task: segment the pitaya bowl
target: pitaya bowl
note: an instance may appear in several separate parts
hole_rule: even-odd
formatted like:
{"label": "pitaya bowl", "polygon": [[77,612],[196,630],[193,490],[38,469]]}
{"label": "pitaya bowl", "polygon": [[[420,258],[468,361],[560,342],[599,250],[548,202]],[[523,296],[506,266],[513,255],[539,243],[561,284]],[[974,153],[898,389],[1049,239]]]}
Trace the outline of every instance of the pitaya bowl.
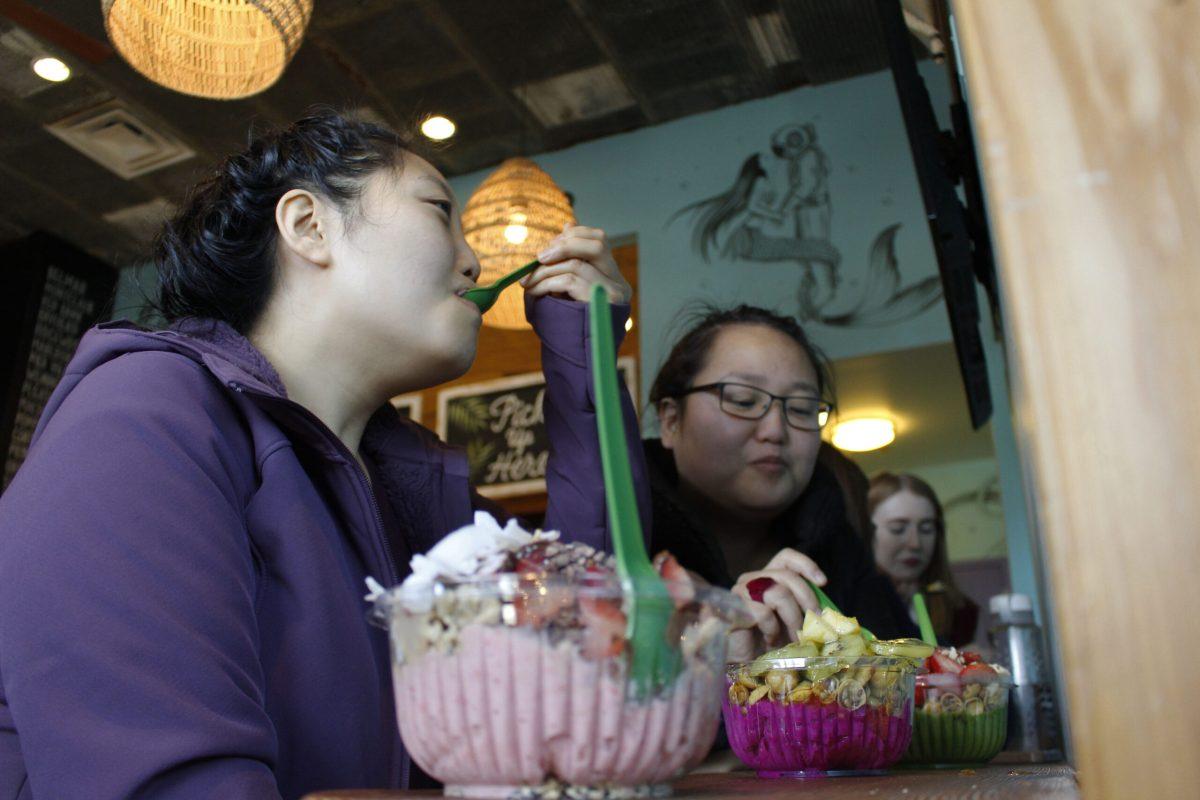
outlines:
{"label": "pitaya bowl", "polygon": [[839,657],[817,657],[801,658],[764,658],[727,667],[723,712],[727,736],[735,754],[762,777],[804,777],[846,773],[869,773],[885,770],[901,759],[912,737],[914,667],[910,659],[875,656]]}

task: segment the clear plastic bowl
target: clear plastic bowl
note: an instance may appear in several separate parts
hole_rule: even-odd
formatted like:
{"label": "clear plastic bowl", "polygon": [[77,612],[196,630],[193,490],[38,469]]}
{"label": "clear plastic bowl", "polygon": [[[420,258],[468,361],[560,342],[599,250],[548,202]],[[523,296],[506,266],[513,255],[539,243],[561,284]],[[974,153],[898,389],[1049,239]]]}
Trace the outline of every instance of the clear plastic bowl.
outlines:
{"label": "clear plastic bowl", "polygon": [[710,749],[719,723],[726,641],[731,624],[745,613],[739,600],[724,589],[696,588],[694,601],[675,610],[669,633],[680,645],[683,667],[672,683],[641,699],[628,679],[629,655],[623,618],[612,613],[622,607],[622,587],[612,578],[581,582],[534,580],[514,574],[499,574],[455,585],[439,584],[414,596],[393,588],[376,605],[376,619],[389,627],[398,724],[406,747],[420,768],[444,783],[447,797],[502,797],[543,787],[547,796],[563,790],[562,784],[588,788],[583,796],[621,795],[662,793],[662,784],[701,762]]}
{"label": "clear plastic bowl", "polygon": [[873,656],[847,658],[829,657],[778,659],[729,665],[723,710],[727,736],[736,755],[763,777],[787,777],[884,770],[900,759],[911,741],[915,669],[908,659]]}
{"label": "clear plastic bowl", "polygon": [[917,675],[913,738],[904,761],[924,765],[955,765],[984,763],[996,756],[1003,747],[1007,736],[1008,701],[1012,677],[1002,674],[969,676],[964,682],[958,675],[939,673]]}

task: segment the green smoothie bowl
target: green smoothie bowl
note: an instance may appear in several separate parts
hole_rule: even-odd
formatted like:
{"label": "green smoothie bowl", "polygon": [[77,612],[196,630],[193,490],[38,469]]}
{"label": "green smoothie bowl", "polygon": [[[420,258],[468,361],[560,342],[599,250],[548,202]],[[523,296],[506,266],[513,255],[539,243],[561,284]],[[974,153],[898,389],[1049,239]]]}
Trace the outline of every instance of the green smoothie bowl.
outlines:
{"label": "green smoothie bowl", "polygon": [[1000,666],[984,663],[977,654],[949,648],[940,648],[926,660],[927,672],[916,676],[915,704],[912,739],[904,759],[907,765],[947,765],[982,764],[994,758],[1003,747],[1006,739],[1009,689],[1012,684],[1010,674]]}

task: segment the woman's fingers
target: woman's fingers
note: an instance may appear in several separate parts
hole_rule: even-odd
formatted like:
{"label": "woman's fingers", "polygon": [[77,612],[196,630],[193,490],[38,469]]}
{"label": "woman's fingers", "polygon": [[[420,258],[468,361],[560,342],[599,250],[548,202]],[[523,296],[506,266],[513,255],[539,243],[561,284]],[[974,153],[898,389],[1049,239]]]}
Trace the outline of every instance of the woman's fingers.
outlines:
{"label": "woman's fingers", "polygon": [[783,629],[775,639],[790,640],[796,631],[801,630],[803,623],[803,610],[789,589],[781,583],[767,590],[763,595],[763,604],[772,609],[782,623]]}
{"label": "woman's fingers", "polygon": [[808,610],[819,610],[820,606],[817,597],[802,577],[788,569],[780,568],[768,568],[763,570],[744,573],[738,578],[737,584],[745,586],[747,590],[746,597],[752,599],[749,590],[750,583],[762,577],[774,581],[775,585],[768,588],[762,594],[762,598],[766,597],[767,593],[784,586],[801,610],[801,623],[803,611]]}
{"label": "woman's fingers", "polygon": [[[597,282],[603,284],[612,302],[627,303],[632,296],[632,288],[622,275],[612,256],[604,230],[569,224],[537,256],[543,265],[521,281],[522,286],[535,296],[552,293],[561,293],[580,301],[586,301],[589,287]],[[583,283],[561,280],[551,284],[555,288],[532,292],[536,287],[548,280],[565,273],[577,274],[583,279]]]}
{"label": "woman's fingers", "polygon": [[[767,569],[740,574],[733,591],[747,601],[753,615],[755,624],[762,632],[768,643],[790,641],[803,626],[804,613],[808,610],[819,610],[819,605],[816,596],[801,577],[788,569]],[[768,578],[775,583],[762,592],[760,601],[755,602],[749,590],[749,583],[762,578]],[[760,613],[763,608],[770,610],[770,618]]]}
{"label": "woman's fingers", "polygon": [[739,580],[732,590],[734,594],[746,601],[745,605],[751,617],[750,627],[757,628],[761,633],[763,638],[768,644],[774,642],[784,631],[782,624],[775,611],[764,603],[751,600],[744,584]]}
{"label": "woman's fingers", "polygon": [[788,570],[794,573],[798,573],[815,584],[823,586],[828,582],[824,573],[811,558],[792,548],[784,548],[774,555],[765,568],[769,570]]}
{"label": "woman's fingers", "polygon": [[799,622],[803,623],[803,612],[807,610],[819,611],[820,607],[817,597],[802,577],[786,569],[773,569],[764,571],[764,576],[774,579],[778,585],[764,592],[764,597],[771,591],[781,586],[785,587],[794,601],[800,608],[801,617]]}
{"label": "woman's fingers", "polygon": [[600,284],[605,288],[611,302],[623,302],[627,299],[621,296],[621,288],[611,281],[600,276],[586,265],[582,266],[576,264],[575,268],[541,278],[526,289],[527,294],[535,297],[553,294],[564,295],[580,302],[588,302],[591,285]]}

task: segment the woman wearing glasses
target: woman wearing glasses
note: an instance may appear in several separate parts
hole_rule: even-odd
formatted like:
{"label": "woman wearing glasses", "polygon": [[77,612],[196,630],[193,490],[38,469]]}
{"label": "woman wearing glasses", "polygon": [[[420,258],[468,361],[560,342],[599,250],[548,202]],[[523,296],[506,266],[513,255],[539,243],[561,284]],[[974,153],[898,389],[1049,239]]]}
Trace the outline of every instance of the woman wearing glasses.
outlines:
{"label": "woman wearing glasses", "polygon": [[790,640],[801,626],[804,610],[819,606],[805,579],[822,586],[838,606],[880,636],[915,635],[915,630],[889,580],[878,572],[861,538],[853,532],[839,485],[829,469],[819,463],[820,430],[833,406],[827,399],[830,387],[826,362],[794,320],[745,304],[731,310],[710,311],[677,342],[652,385],[650,399],[660,417],[661,439],[645,441],[653,493],[653,552],[668,548],[685,566],[715,584],[728,586],[749,602],[756,622],[752,641],[743,640],[739,649],[761,650]]}

